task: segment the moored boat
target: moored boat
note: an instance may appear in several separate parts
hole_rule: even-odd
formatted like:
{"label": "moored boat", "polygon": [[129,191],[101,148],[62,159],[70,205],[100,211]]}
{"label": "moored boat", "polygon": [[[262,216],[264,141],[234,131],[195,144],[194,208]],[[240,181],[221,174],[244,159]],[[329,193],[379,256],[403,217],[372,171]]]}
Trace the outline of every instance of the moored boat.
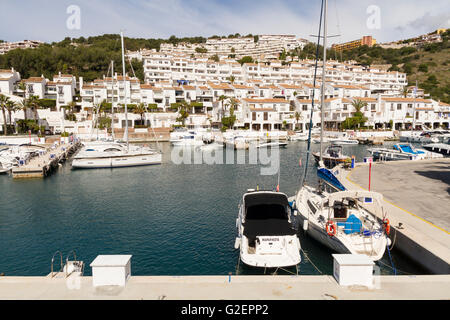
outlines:
{"label": "moored boat", "polygon": [[239,208],[239,212],[236,224],[238,231],[238,236],[235,242],[235,248],[240,250],[240,260],[245,264],[249,266],[263,268],[276,268],[296,266],[300,263],[301,259],[300,254],[300,242],[294,224],[295,220],[293,211],[289,205],[287,196],[284,193],[271,191],[256,191],[250,190],[244,194]]}

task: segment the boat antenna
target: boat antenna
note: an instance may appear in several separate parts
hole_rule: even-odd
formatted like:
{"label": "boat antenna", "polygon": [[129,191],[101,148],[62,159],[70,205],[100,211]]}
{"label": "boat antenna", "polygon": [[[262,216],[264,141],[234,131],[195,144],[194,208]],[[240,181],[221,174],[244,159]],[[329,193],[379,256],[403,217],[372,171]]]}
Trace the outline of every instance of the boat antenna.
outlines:
{"label": "boat antenna", "polygon": [[124,91],[124,99],[125,117],[125,121],[126,125],[125,126],[126,142],[127,148],[127,152],[129,151],[129,147],[128,128],[128,124],[127,105],[127,96],[126,81],[125,64],[124,45],[123,33],[122,30],[120,34],[121,36],[122,58],[123,75]]}
{"label": "boat antenna", "polygon": [[307,148],[306,161],[304,173],[302,181],[301,186],[304,185],[305,180],[306,178],[308,167],[311,148],[311,136],[313,124],[314,105],[315,97],[315,91],[317,74],[318,62],[319,50],[321,30],[322,20],[323,8],[324,4],[324,0],[322,0],[321,5],[320,17],[318,35],[317,37],[316,56],[314,71],[313,83],[312,100],[312,105],[311,109],[309,125],[308,142]]}

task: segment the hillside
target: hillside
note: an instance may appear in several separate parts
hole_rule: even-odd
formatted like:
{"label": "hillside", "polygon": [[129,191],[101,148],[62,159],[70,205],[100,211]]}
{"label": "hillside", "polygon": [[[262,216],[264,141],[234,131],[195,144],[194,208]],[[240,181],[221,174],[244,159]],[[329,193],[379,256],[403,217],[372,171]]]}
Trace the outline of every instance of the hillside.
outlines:
{"label": "hillside", "polygon": [[[43,44],[37,48],[33,49],[18,49],[12,50],[3,55],[0,55],[0,69],[8,69],[13,67],[20,72],[22,78],[27,78],[31,76],[39,76],[43,74],[46,77],[51,79],[53,75],[59,72],[68,73],[78,76],[83,76],[85,80],[91,81],[107,73],[108,67],[111,60],[115,60],[115,70],[121,73],[122,68],[120,35],[114,34],[104,34],[106,35],[84,38],[66,38],[62,41],[49,44]],[[164,42],[173,43],[183,42],[200,43],[207,41],[203,37],[182,38],[177,38],[173,36],[168,39],[153,39],[131,38],[124,37],[125,49],[134,51],[143,48],[159,50],[160,44]],[[132,64],[137,77],[142,80],[144,76],[142,63],[133,59]],[[128,63],[126,69],[129,74],[133,73]]]}
{"label": "hillside", "polygon": [[[407,73],[407,78],[410,85],[414,85],[417,79],[419,87],[424,88],[426,93],[429,93],[432,98],[450,103],[450,46],[449,42],[450,32],[448,29],[445,33],[441,34],[443,41],[440,43],[429,44],[419,48],[413,47],[405,47],[398,49],[384,49],[377,45],[372,47],[364,46],[350,50],[341,52],[337,52],[331,49],[327,50],[327,58],[342,61],[354,60],[363,65],[390,65],[389,71],[399,71]],[[297,56],[301,58],[314,57],[316,47],[313,43],[309,43],[303,50],[297,50],[286,54]],[[322,59],[322,48],[320,48],[319,58]]]}

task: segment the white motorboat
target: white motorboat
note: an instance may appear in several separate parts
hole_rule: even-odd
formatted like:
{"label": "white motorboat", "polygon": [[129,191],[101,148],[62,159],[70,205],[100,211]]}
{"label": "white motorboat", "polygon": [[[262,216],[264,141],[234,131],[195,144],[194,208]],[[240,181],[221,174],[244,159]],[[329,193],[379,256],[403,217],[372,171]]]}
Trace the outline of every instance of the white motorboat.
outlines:
{"label": "white motorboat", "polygon": [[214,150],[223,149],[224,147],[224,145],[220,143],[213,142],[213,143],[201,145],[196,147],[196,150],[206,151],[210,151]]}
{"label": "white motorboat", "polygon": [[294,225],[295,221],[294,213],[289,205],[287,196],[283,193],[270,191],[256,191],[250,190],[243,195],[236,224],[238,231],[238,235],[235,242],[235,248],[240,250],[240,260],[248,266],[264,268],[275,268],[296,266],[301,262],[300,251],[300,242]]}
{"label": "white motorboat", "polygon": [[375,160],[391,161],[400,160],[419,160],[428,159],[441,158],[444,156],[438,153],[416,148],[408,143],[397,143],[399,144],[394,144],[392,148],[372,148],[368,149],[368,150]]}
{"label": "white motorboat", "polygon": [[9,172],[12,168],[12,166],[3,165],[3,161],[2,163],[0,158],[0,174],[5,174]]}
{"label": "white motorboat", "polygon": [[308,139],[308,134],[306,133],[296,133],[293,135],[288,136],[288,140],[291,141],[307,141]]}
{"label": "white motorboat", "polygon": [[445,156],[450,156],[450,139],[446,142],[448,143],[430,143],[432,144],[423,145],[423,148],[428,151],[435,153],[439,153]]}
{"label": "white motorboat", "polygon": [[332,140],[332,143],[336,145],[358,145],[359,143],[359,141],[355,139],[337,138]]}
{"label": "white motorboat", "polygon": [[350,160],[351,158],[343,153],[342,146],[332,144],[326,148],[322,154],[319,152],[314,152],[313,155],[318,164],[321,159],[321,155],[322,157],[322,161],[327,167],[331,168],[341,163],[345,163],[345,162]]}
{"label": "white motorboat", "polygon": [[74,157],[72,163],[72,168],[112,168],[161,164],[162,160],[162,153],[147,147],[131,146],[128,149],[126,145],[124,145],[117,143],[112,144],[101,144],[94,146],[83,147]]}
{"label": "white motorboat", "polygon": [[314,188],[305,186],[296,194],[295,204],[300,222],[307,234],[324,245],[339,253],[363,254],[376,261],[382,258],[389,241],[386,235],[390,229],[389,221],[386,217],[382,205],[382,196],[378,193],[366,191],[344,191],[332,193],[319,192]]}
{"label": "white motorboat", "polygon": [[179,136],[175,139],[171,139],[171,144],[174,146],[202,146],[204,143],[203,138],[201,135],[197,134],[193,131],[189,131],[188,133],[185,133]]}
{"label": "white motorboat", "polygon": [[282,147],[286,147],[287,145],[287,143],[285,142],[280,142],[274,141],[276,142],[260,142],[255,144],[256,146],[256,148],[271,148],[278,147],[278,148]]}

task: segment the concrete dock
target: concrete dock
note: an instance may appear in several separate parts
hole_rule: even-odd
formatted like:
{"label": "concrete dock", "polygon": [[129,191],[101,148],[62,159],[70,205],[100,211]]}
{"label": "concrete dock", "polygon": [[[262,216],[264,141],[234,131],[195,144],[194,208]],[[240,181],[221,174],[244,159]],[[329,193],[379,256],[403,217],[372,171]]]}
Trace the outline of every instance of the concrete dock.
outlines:
{"label": "concrete dock", "polygon": [[12,169],[12,175],[14,179],[35,178],[42,178],[47,176],[57,167],[59,163],[64,161],[78,149],[82,145],[78,142],[69,144],[67,143],[58,145],[54,150],[50,145],[48,145],[45,154],[35,157],[30,160],[25,164],[21,166]]}
{"label": "concrete dock", "polygon": [[[397,248],[428,270],[437,274],[450,274],[450,158],[439,159],[416,161],[397,161],[372,163],[371,176],[371,191],[381,192],[384,198],[384,204],[392,229],[390,236]],[[346,188],[353,190],[368,189],[369,179],[369,164],[357,164],[353,170],[340,169],[339,178]]]}
{"label": "concrete dock", "polygon": [[364,287],[349,287],[339,286],[332,276],[232,276],[230,282],[229,276],[132,276],[124,287],[115,286],[93,287],[91,277],[61,278],[39,277],[0,277],[0,299],[35,300],[41,299],[56,300],[77,300],[81,299],[92,300],[114,299],[129,300],[178,300],[182,299],[195,300],[308,300],[347,300],[351,299],[364,300],[405,300],[416,299],[425,300],[450,299],[450,275],[396,276],[379,276],[379,284],[371,289]]}

